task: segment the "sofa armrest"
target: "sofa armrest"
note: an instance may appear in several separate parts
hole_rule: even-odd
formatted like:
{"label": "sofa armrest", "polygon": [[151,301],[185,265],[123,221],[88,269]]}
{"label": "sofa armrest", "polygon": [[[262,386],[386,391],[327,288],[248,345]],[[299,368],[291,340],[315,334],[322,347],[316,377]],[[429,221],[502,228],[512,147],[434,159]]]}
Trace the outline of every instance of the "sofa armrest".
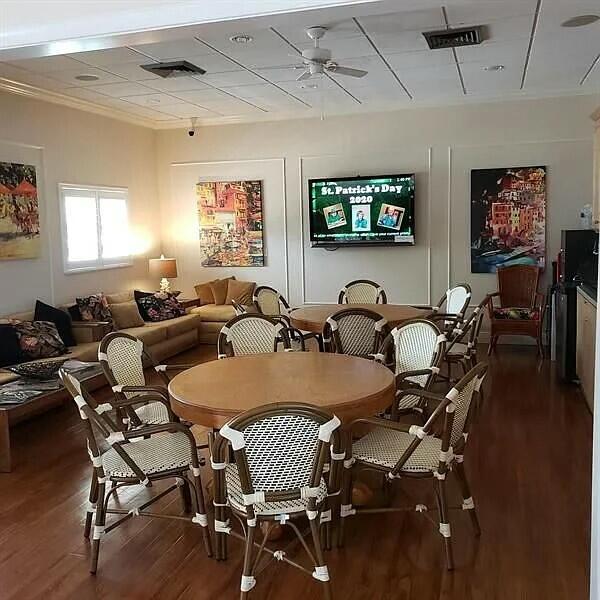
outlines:
{"label": "sofa armrest", "polygon": [[72,326],[73,334],[77,344],[101,341],[104,336],[112,330],[112,323],[105,321],[73,321]]}

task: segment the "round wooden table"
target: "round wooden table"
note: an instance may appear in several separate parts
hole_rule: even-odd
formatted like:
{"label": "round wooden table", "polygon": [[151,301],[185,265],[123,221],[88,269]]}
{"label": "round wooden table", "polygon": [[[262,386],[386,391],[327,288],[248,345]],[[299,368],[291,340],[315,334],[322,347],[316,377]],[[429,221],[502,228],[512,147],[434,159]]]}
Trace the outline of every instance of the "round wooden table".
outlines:
{"label": "round wooden table", "polygon": [[293,310],[290,315],[291,319],[291,323],[295,328],[316,333],[321,333],[328,317],[341,310],[351,308],[358,308],[371,310],[379,314],[387,320],[390,327],[394,327],[401,324],[406,321],[417,318],[425,318],[431,314],[431,310],[415,308],[408,305],[378,304],[325,304],[321,305],[304,306]]}
{"label": "round wooden table", "polygon": [[218,429],[235,416],[247,410],[263,405],[284,402],[300,402],[312,404],[336,415],[345,424],[357,418],[375,415],[392,404],[395,390],[394,376],[390,370],[382,365],[369,360],[345,355],[310,352],[275,352],[275,353],[241,356],[212,361],[195,366],[175,376],[169,384],[169,392],[173,410],[178,416],[195,424]]}

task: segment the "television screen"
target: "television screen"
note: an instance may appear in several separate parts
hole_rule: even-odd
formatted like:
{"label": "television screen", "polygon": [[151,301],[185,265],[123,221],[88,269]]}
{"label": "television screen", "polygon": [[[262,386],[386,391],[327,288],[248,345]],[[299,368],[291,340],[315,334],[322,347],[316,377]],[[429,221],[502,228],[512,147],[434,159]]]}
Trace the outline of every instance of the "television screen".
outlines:
{"label": "television screen", "polygon": [[332,179],[309,179],[310,217],[310,238],[313,246],[338,245],[399,244],[414,244],[414,208],[415,178],[414,174],[364,177],[351,177]]}

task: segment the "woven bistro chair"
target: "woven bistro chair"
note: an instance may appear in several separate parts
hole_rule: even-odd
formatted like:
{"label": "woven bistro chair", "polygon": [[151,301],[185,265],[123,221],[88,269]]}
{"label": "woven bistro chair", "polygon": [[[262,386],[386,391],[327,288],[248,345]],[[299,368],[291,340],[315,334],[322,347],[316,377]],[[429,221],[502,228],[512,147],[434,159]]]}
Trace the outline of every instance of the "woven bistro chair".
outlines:
{"label": "woven bistro chair", "polygon": [[469,285],[465,283],[461,283],[447,290],[436,305],[422,308],[430,309],[433,313],[428,318],[437,322],[449,340],[452,338],[453,331],[463,322],[467,310],[469,306],[472,293]]}
{"label": "woven bistro chair", "polygon": [[[468,372],[444,397],[425,390],[414,392],[439,403],[436,408],[423,426],[403,424],[379,418],[358,419],[353,425],[370,426],[371,431],[353,443],[344,462],[344,478],[342,502],[340,513],[341,518],[340,543],[343,543],[343,533],[346,519],[352,515],[371,512],[418,511],[435,524],[426,505],[420,504],[409,507],[392,507],[364,509],[354,508],[351,503],[353,472],[360,468],[375,470],[384,475],[389,482],[401,478],[405,481],[411,479],[428,479],[432,481],[436,494],[439,530],[444,542],[447,569],[452,569],[454,565],[451,541],[449,510],[456,508],[449,505],[447,495],[447,477],[452,471],[457,477],[462,496],[462,504],[457,508],[468,511],[475,534],[480,536],[480,527],[473,499],[463,466],[464,451],[467,442],[472,400],[479,390],[487,370],[486,364],[479,364]],[[441,436],[434,432],[441,427]]]}
{"label": "woven bistro chair", "polygon": [[[245,541],[245,549],[240,598],[246,598],[249,591],[255,586],[259,563],[264,553],[298,568],[322,583],[325,599],[331,598],[328,568],[324,561],[319,529],[329,494],[323,475],[324,463],[332,456],[342,464],[344,454],[340,448],[339,419],[310,405],[298,403],[283,403],[257,408],[240,415],[221,428],[213,444],[213,455],[211,462],[215,475],[215,526],[218,559],[226,559],[226,534]],[[293,530],[312,562],[312,568],[307,568],[287,558],[285,550],[272,550],[266,546],[270,528],[275,523],[288,526]],[[300,518],[308,518],[312,543],[312,550],[295,523]],[[261,543],[254,542],[259,521],[268,523]],[[241,523],[243,535],[232,529],[228,515],[229,510]],[[235,463],[228,462],[232,452]]]}
{"label": "woven bistro chair", "polygon": [[289,328],[293,330],[290,333],[292,343],[296,342],[299,345],[301,345],[300,337],[305,345],[308,340],[315,339],[319,347],[319,351],[323,351],[323,343],[321,334],[312,332],[293,329],[291,323],[291,315],[293,311],[284,296],[275,289],[268,286],[258,286],[255,290],[253,296],[253,303],[258,313],[273,318],[280,320]]}
{"label": "woven bistro chair", "polygon": [[387,299],[386,293],[380,285],[370,280],[354,280],[343,287],[338,296],[338,304],[387,304]]}
{"label": "woven bistro chair", "polygon": [[231,319],[220,331],[217,342],[218,358],[223,358],[244,355],[277,352],[282,346],[285,351],[291,351],[289,328],[285,327],[281,322],[259,314],[242,314]]}
{"label": "woven bistro chair", "polygon": [[[113,332],[103,338],[98,348],[98,358],[105,376],[112,389],[117,403],[121,403],[125,400],[133,400],[140,394],[140,399],[138,403],[128,402],[122,415],[126,425],[135,426],[168,423],[171,419],[162,401],[148,402],[141,395],[149,393],[161,396],[168,404],[169,398],[167,388],[169,382],[168,371],[181,371],[189,368],[194,365],[175,365],[157,364],[145,350],[144,345],[142,341],[128,334],[121,332]],[[164,382],[164,386],[148,385],[146,381],[144,370],[144,366],[152,366]]]}
{"label": "woven bistro chair", "polygon": [[231,301],[231,305],[233,306],[236,316],[239,315],[248,313],[248,311],[246,307],[235,300],[233,298]]}
{"label": "woven bistro chair", "polygon": [[[212,549],[200,475],[200,465],[194,438],[189,429],[182,424],[173,421],[157,425],[144,426],[130,431],[120,431],[117,423],[111,416],[112,404],[98,404],[74,376],[61,369],[59,373],[61,381],[76,403],[86,427],[87,448],[93,467],[93,474],[89,497],[90,503],[86,518],[84,536],[88,538],[93,527],[90,572],[95,573],[97,569],[100,543],[103,536],[134,516],[188,519],[185,517],[154,513],[146,510],[153,504],[174,490],[180,489],[186,513],[193,509],[194,514],[188,520],[202,528],[204,544],[208,556],[212,556]],[[150,488],[155,481],[174,478],[174,483],[153,497],[130,509],[118,507],[109,508],[109,500],[121,487],[142,485]],[[106,520],[107,515],[118,515],[117,520],[107,525]],[[163,402],[167,413],[171,414],[168,402],[163,400],[161,396],[153,396]],[[119,404],[132,406],[136,399],[126,400]]]}
{"label": "woven bistro chair", "polygon": [[395,401],[391,408],[391,420],[397,420],[401,414],[415,412],[426,415],[427,402],[426,398],[415,394],[414,390],[430,390],[435,381],[445,354],[446,338],[434,322],[423,319],[415,319],[393,329],[386,337],[381,346],[381,350],[376,359],[390,367],[395,372],[396,386],[396,392]]}
{"label": "woven bistro chair", "polygon": [[361,308],[347,308],[339,311],[327,318],[323,331],[323,338],[326,348],[331,352],[367,358],[375,358],[380,350],[380,346],[388,331],[387,320],[374,311]]}

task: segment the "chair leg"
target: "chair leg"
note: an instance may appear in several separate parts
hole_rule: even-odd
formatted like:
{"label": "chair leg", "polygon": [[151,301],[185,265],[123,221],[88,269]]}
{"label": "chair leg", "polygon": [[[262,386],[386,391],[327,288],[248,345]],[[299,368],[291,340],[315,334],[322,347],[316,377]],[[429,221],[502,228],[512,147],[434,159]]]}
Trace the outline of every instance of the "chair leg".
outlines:
{"label": "chair leg", "polygon": [[445,479],[439,479],[437,482],[437,497],[440,520],[439,531],[443,538],[446,558],[446,565],[448,570],[452,570],[454,568],[454,564],[451,537],[451,531],[449,519],[449,514],[446,495],[446,483]]}
{"label": "chair leg", "polygon": [[[337,543],[338,547],[342,547],[344,543],[345,525],[346,520],[349,516],[347,511],[351,510],[352,500],[352,485],[353,481],[352,472],[352,466],[348,467],[344,466],[342,477],[342,496],[340,510],[339,521],[338,538]],[[351,448],[351,439],[349,442]]]}
{"label": "chair leg", "polygon": [[323,551],[321,546],[317,522],[317,519],[309,519],[309,523],[312,536],[315,553],[315,561],[316,559],[315,569],[313,576],[323,583],[323,592],[325,600],[332,600],[332,595],[330,581],[327,567],[324,560]]}
{"label": "chair leg", "polygon": [[93,468],[92,474],[88,499],[89,499],[89,505],[87,509],[86,518],[84,529],[84,538],[89,539],[93,517],[97,504],[96,506],[98,495],[98,483],[96,474]]}
{"label": "chair leg", "polygon": [[195,491],[196,505],[198,514],[196,517],[202,529],[203,540],[207,556],[212,557],[212,547],[208,525],[208,521],[206,513],[203,491],[199,471],[198,474],[192,473]]}
{"label": "chair leg", "polygon": [[189,484],[185,479],[181,478],[177,478],[177,483],[179,487],[179,492],[182,504],[182,507],[184,514],[190,514],[192,507],[192,496],[190,490]]}
{"label": "chair leg", "polygon": [[541,332],[537,335],[537,346],[538,354],[543,360],[544,358],[544,348],[542,343],[542,339]]}
{"label": "chair leg", "polygon": [[473,499],[471,495],[470,489],[464,468],[464,464],[461,462],[454,462],[453,470],[457,476],[463,499],[462,508],[468,512],[476,536],[481,536],[481,531],[480,524]]}
{"label": "chair leg", "polygon": [[248,593],[256,584],[252,569],[252,558],[256,528],[256,524],[253,526],[248,526],[247,529],[244,558],[243,570],[242,575],[240,589],[240,600],[244,600],[248,597]]}
{"label": "chair leg", "polygon": [[106,514],[105,509],[105,482],[99,482],[98,484],[96,506],[96,513],[93,531],[92,552],[91,556],[90,571],[94,575],[97,570],[100,543],[101,539],[104,534],[104,530]]}
{"label": "chair leg", "polygon": [[488,348],[488,355],[489,357],[492,353],[492,352],[496,350],[497,340],[498,342],[498,337],[499,336],[495,335],[490,338],[490,340]]}

